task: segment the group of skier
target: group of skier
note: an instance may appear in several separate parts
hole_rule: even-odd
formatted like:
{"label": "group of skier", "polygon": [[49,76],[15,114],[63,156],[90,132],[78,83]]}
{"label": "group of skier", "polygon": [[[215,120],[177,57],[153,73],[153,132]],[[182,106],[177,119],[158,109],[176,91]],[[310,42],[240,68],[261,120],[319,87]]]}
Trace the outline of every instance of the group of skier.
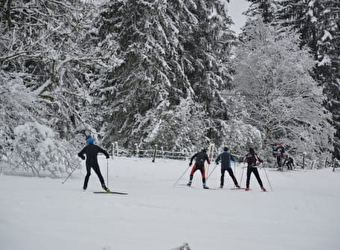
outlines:
{"label": "group of skier", "polygon": [[[93,169],[97,175],[100,181],[102,188],[109,193],[111,191],[106,187],[105,182],[100,170],[97,158],[98,153],[103,153],[108,159],[109,157],[108,152],[100,147],[94,144],[94,140],[91,136],[86,139],[87,144],[77,155],[84,160],[86,159],[86,166],[87,174],[86,174],[83,186],[83,190],[86,190],[91,173],[91,169]],[[261,190],[266,191],[264,187],[257,168],[258,164],[264,161],[256,154],[254,149],[250,148],[248,153],[243,157],[242,161],[247,162],[246,186],[245,190],[250,191],[250,178],[252,173],[255,175]],[[233,172],[231,165],[231,161],[239,161],[236,157],[229,153],[229,148],[224,146],[223,152],[219,154],[215,161],[217,166],[221,161],[221,167],[220,188],[223,188],[225,172],[227,171],[233,181],[236,188],[241,188]],[[198,169],[201,173],[204,190],[209,188],[206,184],[206,175],[205,162],[212,164],[208,156],[205,148],[199,152],[192,156],[190,160],[189,167],[190,167],[195,159],[195,163],[191,170],[189,178],[188,186],[191,186],[194,174]],[[277,159],[278,169],[282,171],[282,166],[287,163],[288,169],[292,169],[294,164],[292,158],[287,155],[283,163],[282,162],[284,155],[284,148],[280,142],[274,151]]]}
{"label": "group of skier", "polygon": [[294,165],[294,161],[292,157],[290,157],[287,153],[285,156],[285,150],[282,143],[280,141],[275,149],[273,149],[273,151],[275,156],[276,156],[278,168],[278,171],[283,171],[283,166],[286,165],[288,170],[292,170]]}
{"label": "group of skier", "polygon": [[[227,171],[233,181],[236,188],[241,188],[233,172],[231,165],[231,161],[237,162],[238,160],[237,158],[229,153],[229,148],[225,146],[223,152],[216,158],[215,163],[218,165],[221,161],[221,167],[220,188],[223,188],[224,184],[224,180],[225,172]],[[250,178],[252,173],[254,174],[260,186],[261,190],[266,191],[264,187],[257,168],[257,164],[264,161],[256,155],[254,148],[250,148],[248,153],[244,156],[243,161],[247,162],[247,171],[246,186],[245,190],[248,191],[250,190],[249,185],[250,187]],[[190,161],[189,166],[191,166],[194,159],[195,159],[195,163],[191,170],[189,178],[188,186],[191,186],[194,174],[198,170],[200,170],[202,176],[203,188],[206,189],[210,188],[206,184],[205,161],[209,164],[212,164],[206,152],[208,150],[204,149],[192,156]]]}
{"label": "group of skier", "polygon": [[[246,185],[245,190],[248,191],[250,190],[250,182],[251,174],[253,173],[257,180],[261,190],[266,191],[261,180],[257,166],[264,161],[256,154],[254,149],[250,148],[248,153],[242,158],[242,161],[247,162]],[[216,158],[215,162],[217,165],[221,162],[220,188],[223,188],[224,184],[224,180],[225,172],[228,172],[236,188],[241,188],[233,172],[231,165],[231,161],[237,162],[238,158],[229,153],[229,148],[224,146],[223,152]],[[205,162],[212,164],[206,152],[207,151],[204,147],[201,152],[199,152],[192,156],[189,165],[190,167],[195,158],[195,165],[192,167],[187,185],[191,186],[194,174],[198,170],[201,172],[203,185],[203,189],[208,189],[206,182],[206,175],[204,166]],[[278,168],[279,171],[283,171],[283,166],[287,165],[288,170],[292,170],[294,165],[293,159],[289,156],[285,154],[285,150],[282,143],[280,141],[274,150],[274,154],[277,160]]]}

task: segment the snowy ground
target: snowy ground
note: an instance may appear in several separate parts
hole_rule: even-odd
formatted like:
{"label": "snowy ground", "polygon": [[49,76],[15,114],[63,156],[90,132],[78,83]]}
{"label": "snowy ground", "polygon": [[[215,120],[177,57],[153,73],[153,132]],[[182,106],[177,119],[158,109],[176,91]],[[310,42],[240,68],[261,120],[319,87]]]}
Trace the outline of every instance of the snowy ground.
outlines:
{"label": "snowy ground", "polygon": [[[148,159],[122,159],[101,159],[101,167],[105,180],[107,163],[109,167],[109,187],[114,190],[130,192],[128,196],[123,196],[108,194],[95,194],[91,191],[100,191],[99,182],[94,172],[91,176],[88,191],[82,192],[82,186],[85,170],[77,172],[63,185],[63,179],[37,178],[0,175],[0,249],[5,250],[58,250],[62,249],[85,250],[169,250],[177,248],[187,242],[192,250],[213,250],[226,249],[249,250],[340,250],[340,172],[332,172],[331,169],[282,172],[266,170],[273,189],[271,192],[264,170],[260,170],[260,174],[269,192],[261,192],[253,176],[251,180],[252,191],[231,190],[231,179],[226,175],[226,188],[216,190],[203,190],[199,173],[195,174],[193,188],[174,184],[188,166],[188,162],[157,159],[155,163]],[[219,171],[215,170],[207,184],[214,189],[218,186]],[[236,175],[240,180],[243,165],[236,166]],[[186,184],[189,173],[189,169],[179,183]],[[242,187],[246,181],[243,174]]]}

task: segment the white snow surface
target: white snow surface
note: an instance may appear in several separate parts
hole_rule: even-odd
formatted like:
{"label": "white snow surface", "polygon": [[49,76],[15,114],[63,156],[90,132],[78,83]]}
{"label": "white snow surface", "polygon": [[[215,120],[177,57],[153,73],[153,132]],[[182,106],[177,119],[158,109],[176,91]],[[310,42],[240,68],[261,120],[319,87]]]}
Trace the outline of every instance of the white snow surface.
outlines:
{"label": "white snow surface", "polygon": [[[202,190],[200,173],[196,171],[192,189],[185,186],[189,176],[188,161],[183,161],[156,159],[153,164],[150,159],[126,158],[105,159],[100,157],[101,170],[111,189],[117,191],[127,191],[130,195],[94,194],[93,191],[100,191],[100,184],[96,174],[92,173],[87,191],[81,190],[85,173],[84,162],[81,171],[77,171],[62,185],[63,179],[40,178],[0,175],[0,249],[5,250],[42,249],[57,250],[63,249],[84,250],[135,250],[177,249],[185,243],[189,244],[191,250],[213,250],[226,249],[249,250],[340,250],[340,172],[334,172],[330,169],[314,170],[297,170],[286,172],[278,172],[271,169],[260,169],[260,175],[269,192],[261,192],[253,175],[251,179],[251,191],[233,190],[231,179],[226,172],[224,189],[218,189],[220,172],[218,165],[208,181],[208,185],[216,190]],[[245,186],[245,172],[243,163],[233,165],[237,179],[242,179],[241,185]],[[184,175],[175,187],[172,186],[184,171]],[[213,163],[209,168],[210,172],[214,167]]]}

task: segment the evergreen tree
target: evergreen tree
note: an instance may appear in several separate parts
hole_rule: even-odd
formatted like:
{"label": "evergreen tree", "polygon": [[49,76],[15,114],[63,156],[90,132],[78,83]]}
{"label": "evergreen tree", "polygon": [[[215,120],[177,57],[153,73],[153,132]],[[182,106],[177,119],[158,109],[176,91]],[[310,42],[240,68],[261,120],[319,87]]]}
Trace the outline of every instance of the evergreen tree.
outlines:
{"label": "evergreen tree", "polygon": [[301,155],[303,152],[307,152],[310,158],[319,159],[323,152],[326,158],[333,136],[333,130],[327,120],[329,118],[322,105],[322,91],[308,73],[314,67],[314,62],[305,48],[300,49],[298,34],[291,32],[282,33],[277,31],[271,25],[265,24],[260,18],[248,22],[241,37],[243,43],[237,51],[235,83],[236,87],[247,99],[247,107],[251,115],[248,121],[261,130],[263,141],[263,149],[270,153],[270,145],[279,141],[284,142],[288,147],[290,152]]}
{"label": "evergreen tree", "polygon": [[[275,6],[272,13],[273,18],[269,21],[274,25],[280,27],[292,28],[298,32],[301,36],[300,45],[301,47],[306,45],[310,48],[310,52],[316,61],[312,74],[313,78],[324,87],[324,93],[327,98],[326,105],[327,109],[332,112],[332,123],[336,129],[334,144],[334,156],[340,159],[340,152],[339,148],[340,144],[339,108],[340,78],[339,54],[340,36],[339,22],[340,2],[336,0],[290,0],[278,1],[272,0],[271,6]],[[263,7],[262,1],[252,0],[253,4],[250,13],[259,13]],[[262,11],[262,16],[266,19],[265,11]]]}
{"label": "evergreen tree", "polygon": [[271,23],[273,20],[275,13],[276,9],[276,5],[275,0],[246,0],[251,3],[249,8],[246,13],[251,17],[257,16],[258,15],[262,16],[264,22],[267,23]]}
{"label": "evergreen tree", "polygon": [[216,128],[216,124],[221,120],[226,118],[227,108],[219,91],[227,87],[230,80],[230,71],[228,63],[231,45],[235,38],[229,28],[231,21],[227,15],[225,6],[219,1],[193,1],[181,0],[169,2],[160,0],[152,2],[127,0],[129,1],[111,1],[104,5],[99,18],[96,22],[101,45],[116,41],[116,55],[122,62],[108,72],[98,92],[98,98],[108,111],[103,126],[107,131],[104,136],[107,144],[118,141],[127,147],[133,148],[136,143],[140,146],[157,144],[169,149],[183,147],[192,147],[192,143],[199,145],[222,135]]}

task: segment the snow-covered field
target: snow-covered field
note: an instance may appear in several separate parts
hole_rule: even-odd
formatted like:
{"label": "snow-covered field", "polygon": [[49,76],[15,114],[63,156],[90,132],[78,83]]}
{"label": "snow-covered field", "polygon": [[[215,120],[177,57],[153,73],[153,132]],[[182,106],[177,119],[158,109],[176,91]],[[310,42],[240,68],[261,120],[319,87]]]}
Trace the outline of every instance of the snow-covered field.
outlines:
{"label": "snow-covered field", "polygon": [[[263,169],[259,172],[269,192],[261,192],[253,175],[251,181],[251,191],[231,190],[232,184],[230,177],[226,174],[226,187],[221,190],[203,190],[199,171],[195,174],[193,188],[182,186],[188,181],[189,169],[176,187],[172,186],[188,167],[188,162],[156,159],[155,164],[149,159],[118,158],[108,160],[100,158],[101,169],[105,179],[109,165],[109,186],[112,190],[129,192],[129,196],[106,194],[95,194],[91,191],[101,191],[97,176],[93,173],[90,179],[88,191],[83,192],[82,187],[85,169],[77,172],[63,185],[63,179],[39,178],[0,175],[0,250],[7,250],[130,250],[171,250],[188,243],[192,250],[217,250],[221,249],[254,250],[340,250],[340,172],[334,172],[330,169],[282,172],[278,172],[267,169],[268,179]],[[219,170],[215,169],[208,182],[209,187],[216,188],[219,182]],[[238,164],[236,168],[236,176],[240,181],[243,164]],[[245,172],[242,179],[242,187],[245,183]],[[268,183],[269,178],[272,185],[272,192]],[[211,164],[210,171],[215,166]]]}

